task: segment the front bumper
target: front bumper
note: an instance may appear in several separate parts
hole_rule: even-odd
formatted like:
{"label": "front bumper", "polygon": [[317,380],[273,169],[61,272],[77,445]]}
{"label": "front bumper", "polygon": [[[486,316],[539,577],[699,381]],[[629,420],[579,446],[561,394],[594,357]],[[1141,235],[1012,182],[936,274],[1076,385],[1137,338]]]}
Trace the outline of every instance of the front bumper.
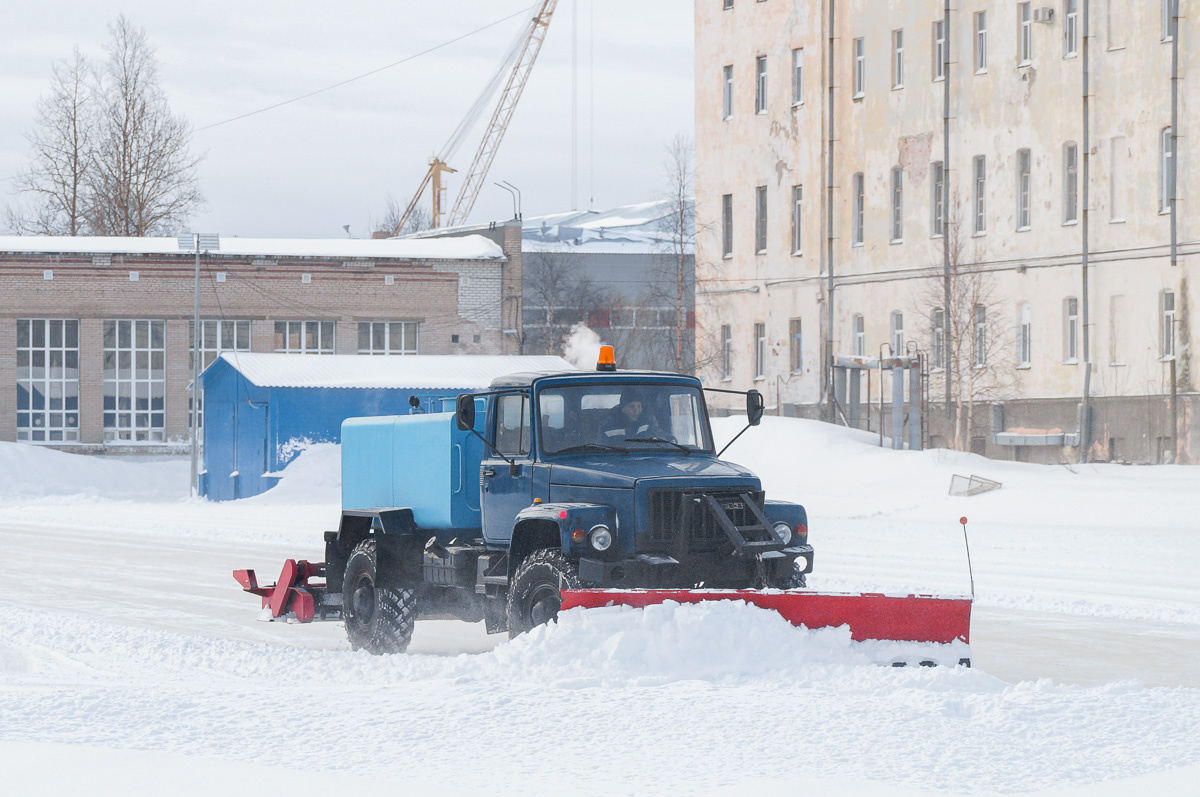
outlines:
{"label": "front bumper", "polygon": [[[660,554],[641,554],[629,559],[605,560],[583,557],[579,561],[579,576],[582,583],[593,586],[636,589],[669,588],[688,588],[703,584],[710,587],[729,588],[743,588],[753,585],[758,573],[758,564],[755,558],[733,556],[727,552],[705,554],[695,553],[682,562],[671,556]],[[770,576],[781,579],[794,567],[801,573],[811,572],[813,567],[813,550],[810,545],[802,544],[786,548],[781,551],[765,553],[760,557]]]}

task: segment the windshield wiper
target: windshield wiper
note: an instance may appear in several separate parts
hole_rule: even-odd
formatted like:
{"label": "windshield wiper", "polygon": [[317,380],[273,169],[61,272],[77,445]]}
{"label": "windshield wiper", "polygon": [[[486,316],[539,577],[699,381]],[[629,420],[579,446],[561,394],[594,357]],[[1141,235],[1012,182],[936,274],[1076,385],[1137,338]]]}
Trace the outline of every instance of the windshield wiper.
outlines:
{"label": "windshield wiper", "polygon": [[671,445],[688,454],[692,453],[693,449],[677,442],[659,437],[647,437],[645,438],[625,438],[625,442],[646,442],[663,443]]}
{"label": "windshield wiper", "polygon": [[547,453],[560,454],[576,453],[584,451],[610,451],[624,453],[628,453],[628,449],[610,445],[591,442],[568,447],[557,451]]}

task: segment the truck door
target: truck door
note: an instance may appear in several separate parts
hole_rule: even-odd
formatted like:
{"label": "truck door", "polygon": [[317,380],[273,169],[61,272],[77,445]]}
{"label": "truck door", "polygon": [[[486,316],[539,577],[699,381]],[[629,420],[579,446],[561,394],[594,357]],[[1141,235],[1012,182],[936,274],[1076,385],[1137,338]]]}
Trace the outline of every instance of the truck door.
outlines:
{"label": "truck door", "polygon": [[492,433],[496,448],[507,457],[516,462],[515,474],[507,461],[490,452],[486,453],[481,465],[482,517],[484,539],[490,542],[510,541],[516,514],[532,502],[532,464],[530,452],[530,399],[527,393],[514,392],[498,396]]}

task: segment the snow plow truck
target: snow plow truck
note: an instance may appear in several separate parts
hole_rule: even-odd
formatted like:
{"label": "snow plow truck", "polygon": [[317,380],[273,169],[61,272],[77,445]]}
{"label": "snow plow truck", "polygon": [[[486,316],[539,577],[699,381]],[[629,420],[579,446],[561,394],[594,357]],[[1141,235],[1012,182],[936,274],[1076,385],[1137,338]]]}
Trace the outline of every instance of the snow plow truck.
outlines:
{"label": "snow plow truck", "polygon": [[[774,609],[798,626],[850,625],[855,639],[890,639],[946,643],[967,641],[970,601],[937,597],[817,593],[802,589],[814,565],[805,509],[799,504],[767,499],[758,478],[749,470],[721,459],[714,443],[701,380],[680,374],[615,370],[611,347],[602,348],[597,370],[513,374],[494,381],[486,392],[458,395],[452,412],[347,419],[342,426],[342,512],[337,530],[325,533],[325,562],[287,561],[276,585],[260,586],[252,569],[233,572],[243,589],[262,597],[262,620],[342,620],[351,646],[377,655],[405,652],[418,618],[484,621],[488,632],[517,635],[554,619],[564,608],[736,599]],[[764,409],[761,393],[745,392],[747,429],[760,423]]]}

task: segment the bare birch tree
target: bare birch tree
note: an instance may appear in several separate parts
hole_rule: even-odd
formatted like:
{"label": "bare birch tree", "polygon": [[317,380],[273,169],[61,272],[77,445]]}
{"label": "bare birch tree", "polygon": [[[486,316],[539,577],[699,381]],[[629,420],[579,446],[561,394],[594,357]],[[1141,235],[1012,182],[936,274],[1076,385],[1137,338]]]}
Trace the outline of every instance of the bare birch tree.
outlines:
{"label": "bare birch tree", "polygon": [[682,373],[694,369],[695,355],[685,357],[684,349],[688,331],[686,294],[690,291],[694,293],[694,259],[696,232],[694,193],[694,152],[691,140],[680,133],[668,143],[664,165],[665,177],[663,197],[669,204],[669,212],[660,223],[660,231],[664,233],[663,252],[670,260],[671,282],[673,287],[674,323],[674,351],[675,371]]}
{"label": "bare birch tree", "polygon": [[976,405],[996,398],[1013,386],[1013,331],[1009,314],[1000,305],[1000,294],[993,275],[979,269],[984,254],[979,241],[963,233],[957,201],[949,202],[952,212],[939,246],[948,248],[950,271],[950,307],[945,307],[945,295],[942,276],[929,281],[916,295],[930,360],[930,394],[945,395],[945,379],[950,375],[950,393],[954,411],[954,427],[951,447],[956,450],[969,450],[974,430],[973,416]]}
{"label": "bare birch tree", "polygon": [[524,253],[522,259],[524,290],[524,328],[526,337],[521,351],[528,353],[561,354],[563,341],[576,323],[587,323],[589,311],[605,307],[610,304],[599,289],[581,272],[577,260],[567,244],[557,246],[545,245]]}
{"label": "bare birch tree", "polygon": [[202,158],[190,151],[191,129],[185,118],[173,115],[159,82],[156,56],[143,29],[137,28],[122,14],[109,29],[109,40],[105,47],[107,58],[97,73],[97,120],[93,162],[86,179],[89,191],[88,222],[93,234],[124,236],[162,235],[176,232],[192,213],[202,208],[203,200],[198,184],[197,167]]}
{"label": "bare birch tree", "polygon": [[15,177],[15,191],[28,199],[25,207],[8,208],[8,224],[18,234],[77,236],[86,233],[87,180],[92,161],[93,133],[96,124],[90,64],[76,47],[71,58],[54,64],[50,88],[36,103],[34,126],[25,136],[32,150],[32,163]]}
{"label": "bare birch tree", "polygon": [[381,216],[371,219],[370,226],[375,232],[372,237],[385,237],[402,236],[431,229],[431,213],[428,208],[418,205],[409,216],[402,228],[400,222],[403,217],[404,209],[392,195],[388,193]]}

